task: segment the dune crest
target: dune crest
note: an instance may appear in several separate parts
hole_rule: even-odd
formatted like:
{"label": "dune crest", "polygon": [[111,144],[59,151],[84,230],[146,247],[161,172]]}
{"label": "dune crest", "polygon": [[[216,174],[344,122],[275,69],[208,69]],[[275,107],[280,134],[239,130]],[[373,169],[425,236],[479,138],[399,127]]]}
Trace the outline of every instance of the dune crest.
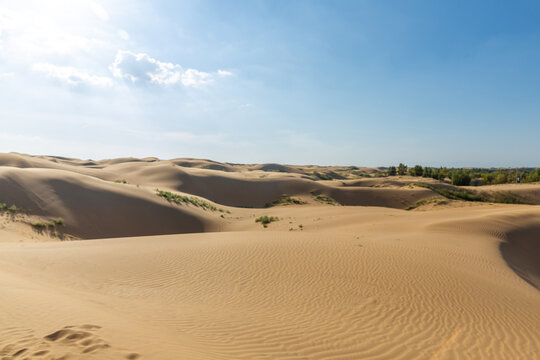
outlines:
{"label": "dune crest", "polygon": [[[407,177],[325,180],[310,178],[309,172],[333,173],[346,178],[347,168],[333,167],[222,164],[203,159],[117,159],[97,161],[9,154],[0,156],[0,203],[5,203],[0,220],[0,280],[3,292],[0,301],[0,359],[19,359],[333,359],[540,359],[540,210],[539,206],[463,202],[450,199],[431,201],[441,194],[415,184],[418,180]],[[55,230],[91,241],[68,241],[50,235]],[[521,193],[534,195],[538,185],[527,185]],[[273,218],[264,228],[261,217]]]}

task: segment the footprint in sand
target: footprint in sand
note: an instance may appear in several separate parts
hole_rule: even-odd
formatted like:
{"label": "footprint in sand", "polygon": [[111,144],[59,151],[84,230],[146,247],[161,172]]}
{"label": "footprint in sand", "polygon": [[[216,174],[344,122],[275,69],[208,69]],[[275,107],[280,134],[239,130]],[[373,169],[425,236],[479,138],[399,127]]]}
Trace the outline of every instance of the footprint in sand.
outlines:
{"label": "footprint in sand", "polygon": [[[88,355],[98,354],[102,351],[110,350],[111,345],[97,334],[98,330],[102,328],[97,325],[86,324],[81,326],[66,326],[63,328],[52,332],[40,338],[26,336],[17,342],[0,347],[0,360],[39,359],[57,359],[61,360],[76,359],[84,359]],[[122,356],[119,352],[118,357],[130,360],[140,359],[139,353],[130,353]]]}

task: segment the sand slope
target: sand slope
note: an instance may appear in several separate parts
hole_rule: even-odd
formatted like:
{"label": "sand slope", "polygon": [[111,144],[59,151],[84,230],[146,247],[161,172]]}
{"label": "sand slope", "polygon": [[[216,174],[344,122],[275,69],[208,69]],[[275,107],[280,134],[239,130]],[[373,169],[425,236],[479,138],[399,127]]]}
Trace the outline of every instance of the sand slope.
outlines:
{"label": "sand slope", "polygon": [[[212,170],[221,164],[203,160],[114,159],[101,162],[10,154],[0,158],[1,202],[15,203],[29,213],[2,214],[0,226],[0,360],[33,359],[445,359],[540,359],[540,207],[525,205],[462,204],[419,211],[400,210],[408,204],[433,195],[429,189],[409,187],[407,178],[316,181],[305,178],[308,167],[300,167],[293,173],[266,173],[247,165],[224,164],[224,169]],[[257,208],[234,208],[215,203],[230,213],[171,203],[155,195],[155,187],[187,191],[224,202],[241,201],[256,207],[286,191],[305,200],[308,204]],[[25,221],[58,216],[65,218],[65,230],[94,241],[17,242],[34,232]],[[332,197],[340,202],[363,203],[377,206],[334,206],[314,201],[312,192]],[[280,218],[264,228],[254,220],[263,214]],[[114,183],[114,179],[125,179],[128,184]]]}

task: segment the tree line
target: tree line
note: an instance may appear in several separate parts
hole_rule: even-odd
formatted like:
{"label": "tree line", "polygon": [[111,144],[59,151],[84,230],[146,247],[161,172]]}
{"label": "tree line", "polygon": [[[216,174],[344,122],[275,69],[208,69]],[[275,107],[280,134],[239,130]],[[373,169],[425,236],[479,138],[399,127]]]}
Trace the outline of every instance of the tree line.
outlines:
{"label": "tree line", "polygon": [[443,181],[449,179],[453,185],[463,186],[468,185],[485,185],[515,183],[531,183],[540,181],[540,168],[501,169],[473,168],[474,169],[462,168],[450,168],[442,167],[438,168],[430,167],[424,167],[417,165],[410,167],[402,163],[397,166],[390,166],[387,171],[387,176],[406,175],[420,177],[431,178]]}

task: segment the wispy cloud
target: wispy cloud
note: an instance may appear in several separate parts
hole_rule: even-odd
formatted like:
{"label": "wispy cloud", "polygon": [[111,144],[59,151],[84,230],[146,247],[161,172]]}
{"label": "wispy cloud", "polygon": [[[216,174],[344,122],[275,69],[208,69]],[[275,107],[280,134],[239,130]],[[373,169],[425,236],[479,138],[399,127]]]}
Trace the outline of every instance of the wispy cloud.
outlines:
{"label": "wispy cloud", "polygon": [[71,85],[87,84],[95,86],[107,87],[113,85],[112,79],[108,77],[98,76],[90,74],[82,70],[67,66],[58,66],[47,63],[37,63],[32,66],[33,70],[44,74],[48,77],[57,79]]}
{"label": "wispy cloud", "polygon": [[218,75],[221,76],[231,76],[234,74],[231,72],[226,70],[222,70],[220,68],[217,72]]}
{"label": "wispy cloud", "polygon": [[100,19],[104,21],[108,21],[109,19],[109,15],[108,13],[103,6],[96,2],[91,2],[90,6],[93,13]]}

